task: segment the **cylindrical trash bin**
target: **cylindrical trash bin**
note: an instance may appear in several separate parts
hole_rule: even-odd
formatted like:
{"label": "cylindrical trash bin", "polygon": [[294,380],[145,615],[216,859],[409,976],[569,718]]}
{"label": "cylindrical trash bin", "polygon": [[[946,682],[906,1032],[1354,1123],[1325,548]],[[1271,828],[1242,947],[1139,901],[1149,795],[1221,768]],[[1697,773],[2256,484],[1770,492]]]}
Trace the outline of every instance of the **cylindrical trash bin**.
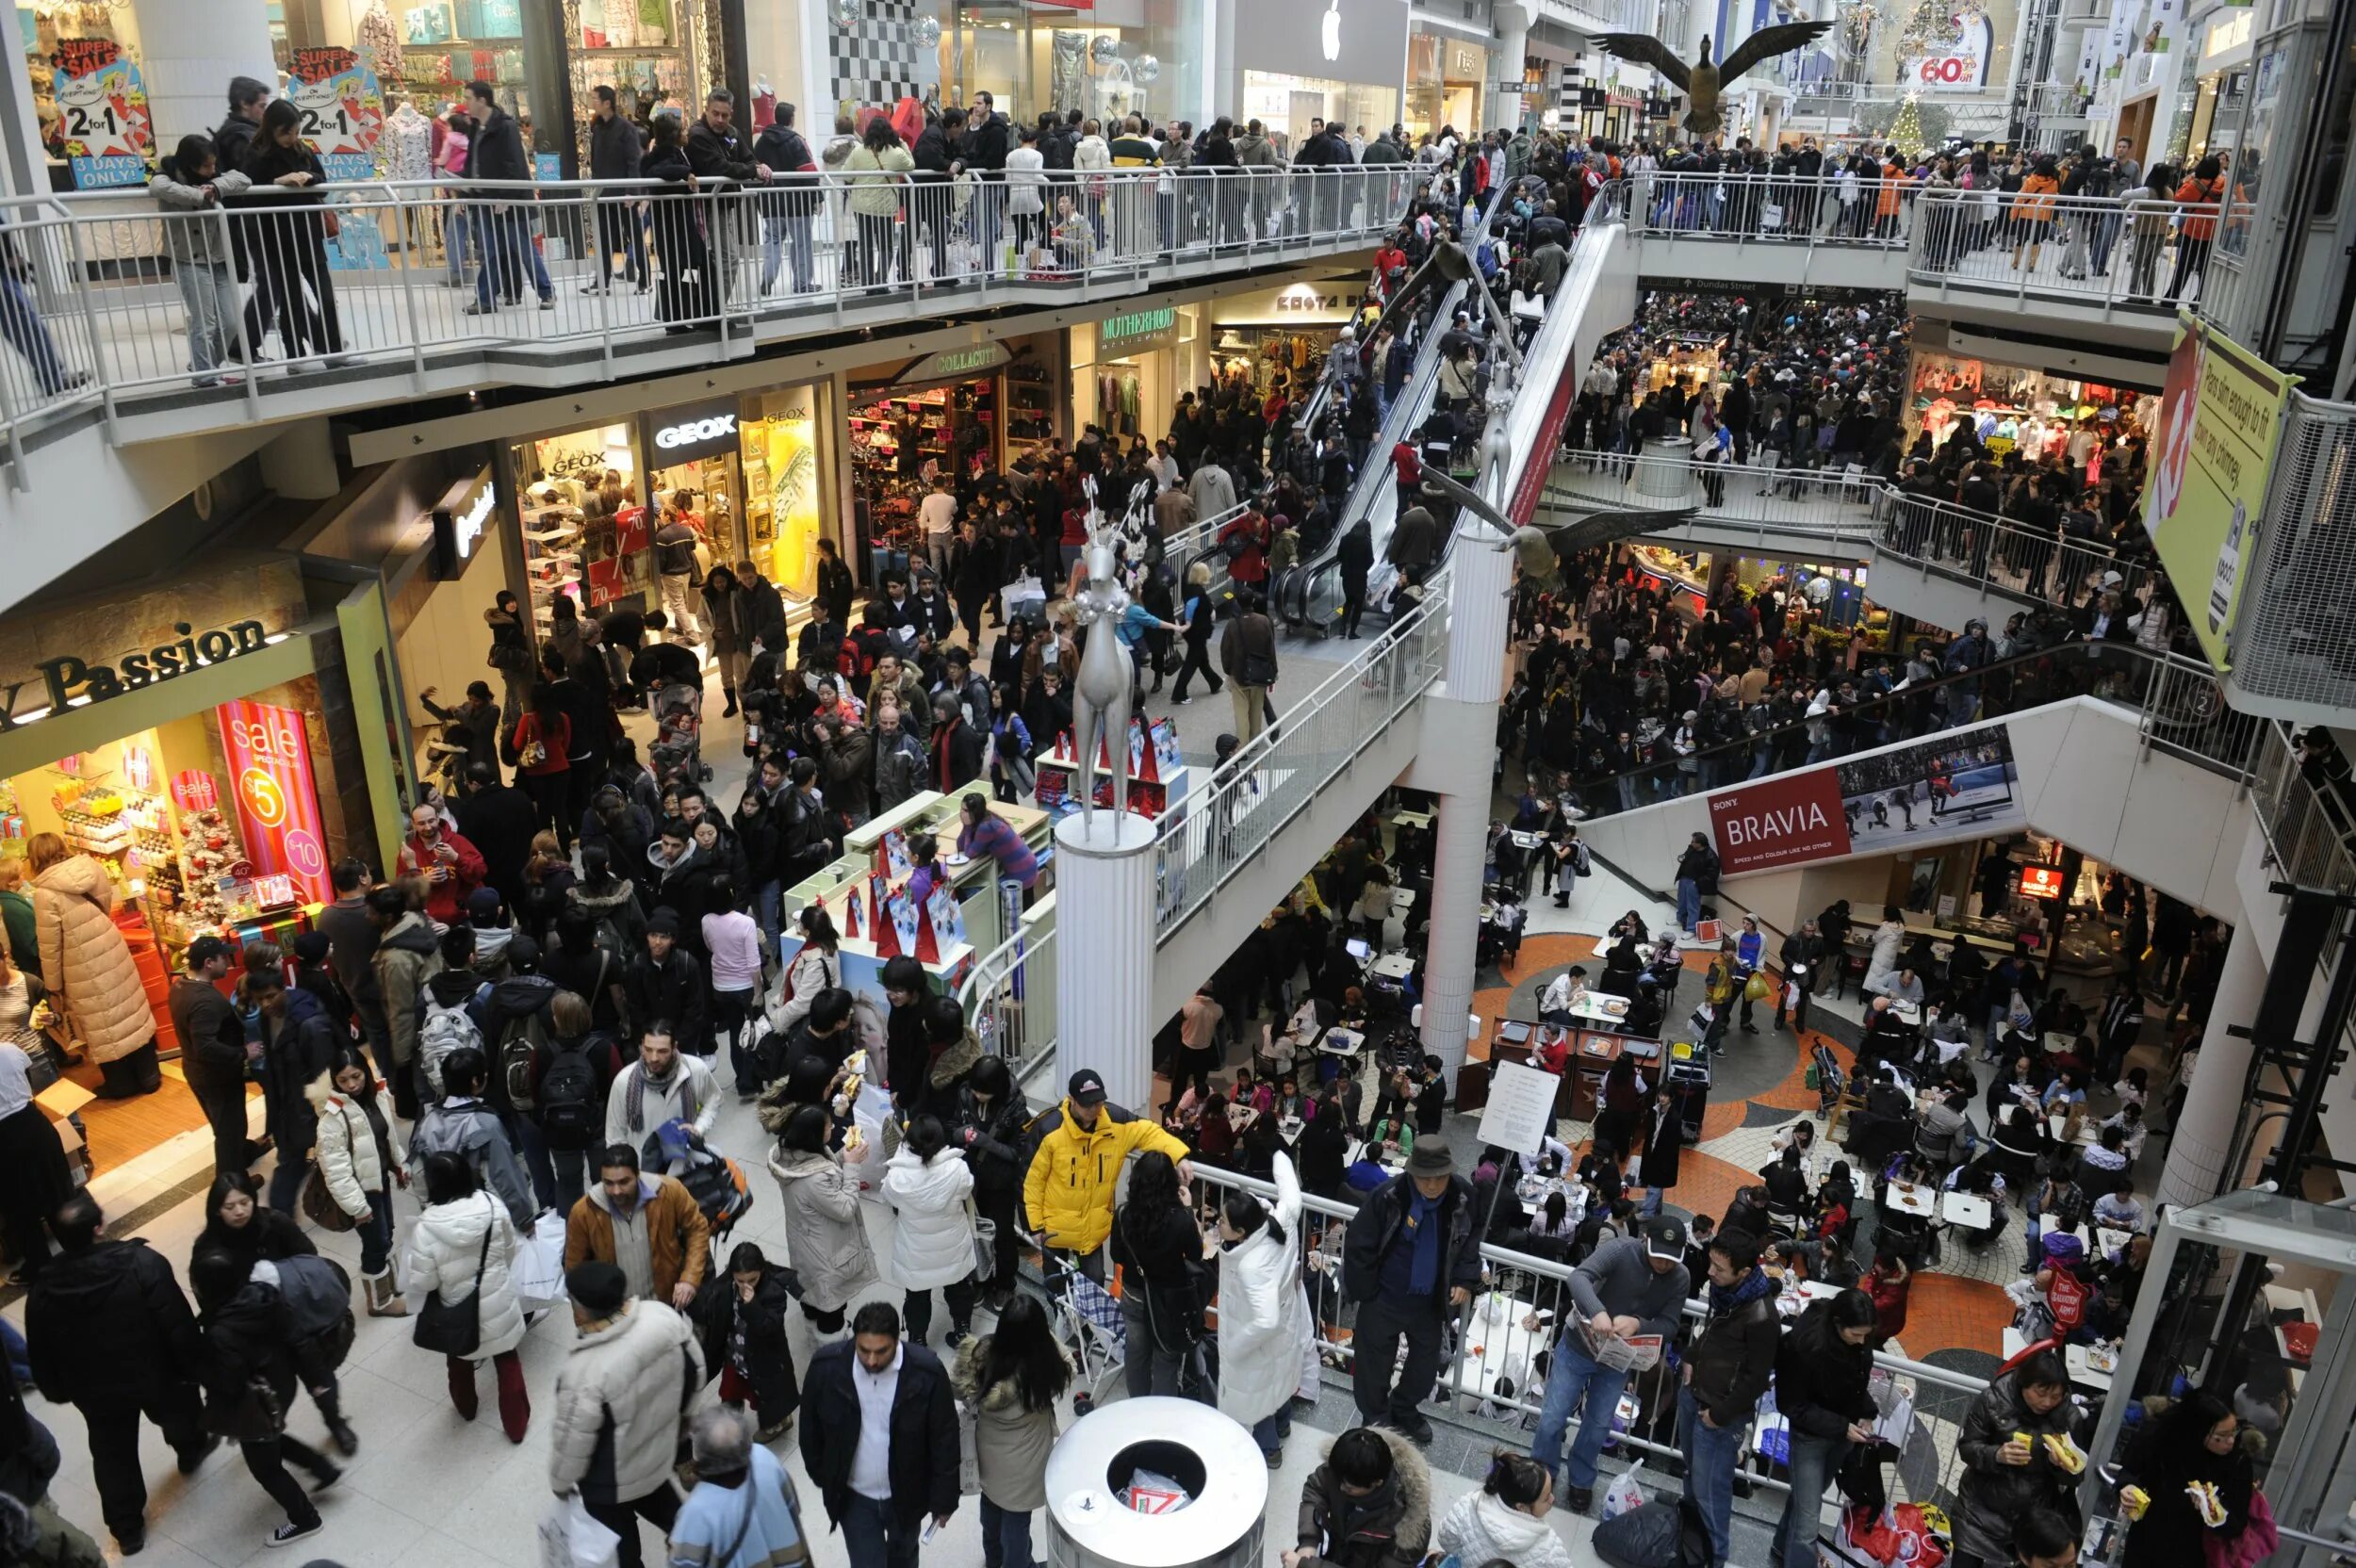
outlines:
{"label": "cylindrical trash bin", "polygon": [[[1264,1457],[1245,1428],[1210,1406],[1192,1400],[1159,1396],[1123,1399],[1093,1410],[1064,1432],[1050,1456],[1045,1475],[1047,1526],[1043,1560],[1051,1568],[1261,1568],[1268,1474]],[[1189,1504],[1154,1515],[1136,1511],[1119,1496],[1137,1470],[1155,1471],[1175,1480],[1191,1495]]]}
{"label": "cylindrical trash bin", "polygon": [[1628,487],[1632,499],[1641,499],[1661,510],[1685,509],[1698,505],[1699,494],[1690,464],[1694,455],[1691,439],[1681,433],[1645,442],[1638,457]]}

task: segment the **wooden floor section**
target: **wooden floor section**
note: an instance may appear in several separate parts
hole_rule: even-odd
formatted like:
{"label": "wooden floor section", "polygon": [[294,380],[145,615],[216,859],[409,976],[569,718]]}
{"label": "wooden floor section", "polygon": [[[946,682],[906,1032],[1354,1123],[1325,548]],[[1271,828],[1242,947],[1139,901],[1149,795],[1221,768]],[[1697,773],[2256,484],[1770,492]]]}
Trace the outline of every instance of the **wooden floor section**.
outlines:
{"label": "wooden floor section", "polygon": [[[175,1061],[162,1066],[162,1086],[155,1093],[125,1100],[93,1100],[79,1111],[95,1172],[114,1168],[182,1133],[202,1129],[206,1125],[205,1115]],[[66,1077],[94,1092],[103,1078],[96,1065],[85,1063],[68,1069]],[[258,1087],[249,1086],[249,1098],[259,1093]]]}

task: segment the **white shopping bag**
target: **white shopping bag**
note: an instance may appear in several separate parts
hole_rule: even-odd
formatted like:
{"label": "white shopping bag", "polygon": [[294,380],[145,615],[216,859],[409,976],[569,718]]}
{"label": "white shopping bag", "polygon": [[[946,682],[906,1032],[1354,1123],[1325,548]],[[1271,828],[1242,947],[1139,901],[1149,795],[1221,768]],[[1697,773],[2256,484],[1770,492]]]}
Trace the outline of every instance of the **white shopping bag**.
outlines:
{"label": "white shopping bag", "polygon": [[541,1568],[615,1568],[619,1560],[619,1536],[589,1513],[578,1492],[555,1499],[541,1519],[538,1531]]}
{"label": "white shopping bag", "polygon": [[1773,233],[1780,231],[1785,223],[1785,210],[1779,204],[1769,202],[1761,205],[1761,227],[1764,232]]}
{"label": "white shopping bag", "polygon": [[526,1311],[538,1311],[567,1299],[564,1266],[566,1226],[564,1215],[554,1212],[540,1215],[531,1234],[520,1242],[512,1267],[517,1299]]}
{"label": "white shopping bag", "polygon": [[1613,1478],[1604,1494],[1600,1518],[1609,1521],[1643,1506],[1644,1501],[1644,1493],[1636,1474],[1641,1468],[1641,1462]]}

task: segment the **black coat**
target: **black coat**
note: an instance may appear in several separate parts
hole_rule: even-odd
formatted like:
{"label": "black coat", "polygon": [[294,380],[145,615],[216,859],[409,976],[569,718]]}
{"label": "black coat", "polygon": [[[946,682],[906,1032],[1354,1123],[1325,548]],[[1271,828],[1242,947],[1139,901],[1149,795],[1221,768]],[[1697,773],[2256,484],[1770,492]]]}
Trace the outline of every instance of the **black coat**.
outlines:
{"label": "black coat", "polygon": [[795,1412],[802,1399],[784,1323],[793,1301],[788,1270],[771,1265],[764,1268],[750,1303],[739,1299],[732,1274],[721,1271],[704,1284],[692,1304],[690,1315],[697,1332],[707,1372],[716,1379],[730,1364],[730,1343],[740,1319],[744,1330],[744,1374],[752,1388],[762,1429],[775,1426]]}
{"label": "black coat", "polygon": [[[904,1527],[913,1528],[924,1514],[953,1514],[960,1502],[958,1421],[948,1375],[936,1355],[920,1346],[904,1344],[890,1426],[891,1507]],[[829,1520],[839,1526],[851,1499],[850,1474],[861,1429],[861,1407],[854,1380],[855,1341],[830,1343],[816,1353],[805,1382],[800,1444],[807,1472],[820,1491]]]}
{"label": "black coat", "polygon": [[467,178],[479,180],[527,181],[532,178],[532,165],[526,155],[517,122],[504,109],[494,105],[481,122],[468,145],[465,173]]}
{"label": "black coat", "polygon": [[633,179],[640,176],[645,144],[637,126],[626,118],[618,114],[610,120],[593,118],[591,124],[591,177],[597,179]]}
{"label": "black coat", "polygon": [[647,953],[633,956],[625,974],[624,987],[629,1011],[630,1037],[634,1040],[654,1020],[667,1020],[675,1028],[675,1041],[681,1050],[701,1050],[711,1037],[708,1022],[708,993],[699,961],[682,947],[675,946],[669,957],[658,966]]}
{"label": "black coat", "polygon": [[106,1241],[81,1254],[57,1257],[42,1270],[26,1301],[25,1322],[32,1377],[44,1396],[57,1403],[153,1399],[165,1389],[191,1379],[204,1352],[196,1319],[168,1261],[140,1240]]}
{"label": "black coat", "polygon": [[1819,1300],[1807,1308],[1778,1347],[1774,1376],[1778,1408],[1797,1432],[1823,1439],[1841,1440],[1853,1421],[1873,1419],[1877,1410],[1869,1392],[1873,1352],[1866,1346],[1851,1346],[1841,1339],[1832,1320],[1832,1303]]}
{"label": "black coat", "polygon": [[460,831],[483,855],[485,866],[484,881],[512,904],[523,890],[523,867],[531,854],[531,843],[539,827],[539,815],[529,793],[512,785],[500,785],[472,793],[455,804]]}
{"label": "black coat", "polygon": [[1027,1172],[1029,1108],[1019,1095],[1005,1096],[986,1114],[970,1083],[959,1085],[954,1124],[953,1143],[969,1128],[973,1137],[964,1143],[966,1160],[974,1174],[976,1207],[994,1212],[1006,1211],[1020,1194]]}
{"label": "black coat", "polygon": [[744,183],[759,180],[759,165],[751,158],[744,136],[732,123],[725,132],[714,128],[700,116],[686,129],[685,156],[695,174],[701,179],[724,179]]}
{"label": "black coat", "polygon": [[[1681,1112],[1672,1103],[1665,1118],[1657,1118],[1655,1107],[1648,1106],[1638,1114],[1635,1151],[1643,1157],[1640,1168],[1641,1184],[1650,1188],[1670,1189],[1677,1184],[1684,1138]],[[1661,1130],[1658,1136],[1654,1135],[1657,1124]]]}
{"label": "black coat", "polygon": [[[1413,1188],[1411,1177],[1401,1173],[1369,1195],[1349,1224],[1344,1254],[1343,1293],[1351,1300],[1371,1300],[1379,1292],[1383,1260],[1402,1238]],[[1477,1291],[1481,1282],[1481,1264],[1473,1217],[1474,1198],[1470,1184],[1456,1176],[1443,1200],[1440,1218],[1443,1228],[1441,1265],[1437,1274],[1435,1307],[1452,1286]]]}

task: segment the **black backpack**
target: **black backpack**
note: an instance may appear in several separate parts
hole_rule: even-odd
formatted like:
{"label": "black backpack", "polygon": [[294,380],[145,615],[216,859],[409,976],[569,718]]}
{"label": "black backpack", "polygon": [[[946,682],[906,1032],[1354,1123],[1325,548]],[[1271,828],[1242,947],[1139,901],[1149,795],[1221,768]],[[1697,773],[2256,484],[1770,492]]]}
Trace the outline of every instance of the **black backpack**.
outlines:
{"label": "black backpack", "polygon": [[546,1004],[509,1023],[499,1050],[498,1064],[511,1105],[517,1111],[531,1112],[535,1104],[531,1069],[540,1048],[549,1042]]}
{"label": "black backpack", "polygon": [[555,1048],[540,1083],[537,1097],[537,1118],[544,1132],[568,1139],[593,1138],[603,1124],[603,1110],[597,1089],[597,1072],[591,1057],[591,1047],[601,1037],[594,1034],[578,1042]]}

